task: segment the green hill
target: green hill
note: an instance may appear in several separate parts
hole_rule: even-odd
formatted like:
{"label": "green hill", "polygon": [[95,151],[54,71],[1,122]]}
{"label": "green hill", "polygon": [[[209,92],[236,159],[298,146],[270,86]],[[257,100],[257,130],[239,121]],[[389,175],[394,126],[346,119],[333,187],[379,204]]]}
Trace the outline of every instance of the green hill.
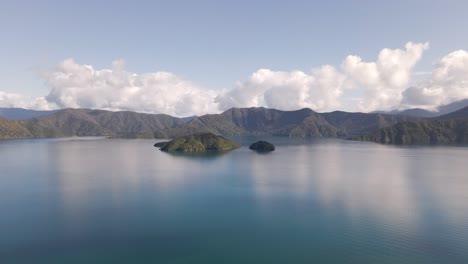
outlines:
{"label": "green hill", "polygon": [[156,143],[155,146],[160,148],[162,151],[173,152],[175,151],[180,152],[190,152],[213,151],[225,151],[241,147],[239,144],[235,142],[230,140],[216,135],[212,133],[198,133],[191,135],[178,137],[168,142]]}
{"label": "green hill", "polygon": [[32,136],[30,132],[18,121],[11,120],[5,119],[0,117],[0,139],[5,139],[24,138],[28,138]]}

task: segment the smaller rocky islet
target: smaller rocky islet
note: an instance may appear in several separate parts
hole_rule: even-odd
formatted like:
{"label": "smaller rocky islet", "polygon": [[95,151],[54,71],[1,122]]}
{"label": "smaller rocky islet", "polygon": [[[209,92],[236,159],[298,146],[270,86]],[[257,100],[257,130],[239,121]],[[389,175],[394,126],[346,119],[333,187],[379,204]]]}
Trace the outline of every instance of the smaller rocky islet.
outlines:
{"label": "smaller rocky islet", "polygon": [[207,133],[198,133],[190,135],[178,137],[170,141],[166,142],[159,142],[153,145],[162,151],[171,152],[191,152],[214,151],[225,151],[235,149],[240,147],[239,143],[233,141],[220,136],[214,135],[216,134],[205,132]]}
{"label": "smaller rocky islet", "polygon": [[268,152],[273,151],[275,150],[275,146],[271,143],[266,141],[258,141],[250,145],[249,149],[259,152]]}

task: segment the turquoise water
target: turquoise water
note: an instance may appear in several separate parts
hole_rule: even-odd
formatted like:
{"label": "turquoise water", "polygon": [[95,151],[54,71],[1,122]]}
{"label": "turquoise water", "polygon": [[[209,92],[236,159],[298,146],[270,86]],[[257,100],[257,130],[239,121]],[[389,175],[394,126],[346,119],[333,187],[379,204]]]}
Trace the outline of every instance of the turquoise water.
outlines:
{"label": "turquoise water", "polygon": [[[468,263],[468,148],[444,147],[403,148],[337,140],[310,140],[268,139],[277,144],[277,150],[269,154],[257,154],[246,147],[219,155],[172,155],[153,148],[154,140],[117,140],[88,138],[80,139],[19,140],[0,141],[0,264],[107,263],[370,263]],[[244,145],[253,142],[254,138],[241,138]]]}

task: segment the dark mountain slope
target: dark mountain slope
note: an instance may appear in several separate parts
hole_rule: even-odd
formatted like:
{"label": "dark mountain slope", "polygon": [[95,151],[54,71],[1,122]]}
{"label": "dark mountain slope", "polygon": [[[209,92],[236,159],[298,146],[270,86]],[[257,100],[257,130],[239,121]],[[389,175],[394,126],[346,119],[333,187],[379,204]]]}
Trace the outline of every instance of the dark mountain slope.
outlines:
{"label": "dark mountain slope", "polygon": [[440,113],[438,112],[429,111],[424,109],[419,108],[415,108],[413,109],[409,109],[401,111],[398,111],[396,114],[408,116],[419,117],[426,117],[426,118],[430,117],[434,117],[438,115],[440,115]]}
{"label": "dark mountain slope", "polygon": [[438,108],[438,115],[444,115],[457,111],[466,107],[468,107],[468,99],[464,99],[446,105],[440,106]]}
{"label": "dark mountain slope", "polygon": [[389,127],[380,129],[373,133],[368,135],[355,137],[353,140],[366,141],[370,141],[385,144],[397,144],[401,145],[414,144],[468,144],[468,119],[444,120],[433,120],[422,120],[410,122],[402,122]]}
{"label": "dark mountain slope", "polygon": [[444,115],[436,117],[436,119],[442,120],[453,119],[468,119],[468,106],[457,111]]}
{"label": "dark mountain slope", "polygon": [[[165,115],[144,114],[126,111],[122,112],[113,112],[100,110],[78,109],[63,109],[49,115],[34,118],[22,121],[17,121],[5,123],[5,127],[16,127],[16,131],[20,131],[20,126],[25,132],[21,133],[17,132],[18,137],[57,137],[80,136],[140,136],[153,138],[156,135],[163,129],[176,127],[186,123],[181,119]],[[5,131],[0,131],[0,137],[5,138],[13,133]]]}
{"label": "dark mountain slope", "polygon": [[[372,113],[368,114],[362,113],[333,112],[329,113],[317,113],[309,109],[303,109],[295,111],[284,111],[262,108],[232,108],[220,114],[206,115],[194,118],[189,122],[166,115],[160,115],[144,114],[126,111],[120,112],[113,112],[100,110],[78,109],[68,109],[60,110],[50,115],[38,117],[23,121],[2,120],[3,127],[2,138],[29,137],[101,136],[138,137],[176,137],[203,132],[209,132],[224,136],[241,135],[264,135],[298,137],[349,137],[365,135],[360,139],[382,142],[396,142],[397,135],[393,135],[397,130],[410,125],[411,122],[416,122],[415,128],[408,129],[405,133],[416,132],[418,127],[426,129],[434,129],[443,123],[431,124],[429,120],[406,116]],[[439,119],[449,119],[466,116],[468,108]],[[380,132],[372,137],[371,133],[380,129],[389,129],[390,132]],[[392,133],[389,140],[379,138],[386,133]],[[409,140],[401,139],[402,143],[425,141],[413,139]],[[403,122],[403,127],[391,128],[399,122]],[[446,127],[439,130],[445,136]],[[448,140],[439,139],[444,142]]]}
{"label": "dark mountain slope", "polygon": [[448,114],[433,118],[410,122],[402,122],[376,131],[370,134],[353,138],[356,140],[370,141],[388,144],[464,144],[468,143],[468,106],[462,109]]}
{"label": "dark mountain slope", "polygon": [[86,114],[93,118],[101,126],[105,129],[111,131],[116,134],[137,134],[151,132],[157,130],[179,126],[186,123],[183,119],[173,117],[163,114],[146,114],[127,111],[117,112],[113,112],[98,110],[84,110]]}
{"label": "dark mountain slope", "polygon": [[25,122],[26,125],[33,134],[39,137],[74,136],[118,135],[152,134],[165,128],[170,128],[178,126],[186,123],[181,119],[161,114],[145,114],[126,111],[120,112],[113,112],[100,110],[78,109],[65,109],[51,115],[32,119]]}
{"label": "dark mountain slope", "polygon": [[440,113],[436,111],[429,111],[424,109],[418,108],[413,108],[409,109],[403,110],[381,111],[372,112],[375,113],[385,114],[398,115],[408,116],[424,118],[434,117],[440,115]]}
{"label": "dark mountain slope", "polygon": [[[414,120],[410,122],[401,122],[394,125],[379,129],[371,133],[352,138],[353,140],[368,141],[376,142],[386,144],[468,144],[468,106],[454,112],[431,118],[418,120]],[[463,100],[441,108],[443,110],[451,110],[468,103],[468,100]]]}
{"label": "dark mountain slope", "polygon": [[265,135],[305,137],[308,136],[320,136],[333,137],[338,135],[337,129],[332,126],[317,113],[309,109],[303,109],[295,111],[282,111],[273,109],[259,108],[232,108],[220,114],[211,115],[207,115],[195,118],[191,121],[181,126],[174,129],[165,129],[164,131],[168,136],[173,137],[201,132],[210,132],[222,135]]}
{"label": "dark mountain slope", "polygon": [[297,137],[307,137],[311,136],[320,137],[342,137],[359,135],[371,133],[377,129],[391,125],[401,121],[417,120],[417,118],[405,116],[377,114],[351,113],[343,112],[317,113],[310,109],[303,109],[295,111],[282,111],[274,109],[258,108],[232,108],[220,114],[200,116],[179,127],[172,129],[165,129],[164,133],[170,137],[174,137],[201,132],[210,132],[222,135],[267,135]]}
{"label": "dark mountain slope", "polygon": [[196,117],[190,121],[180,126],[173,128],[169,128],[162,130],[162,134],[172,138],[189,135],[194,133],[209,132],[219,135],[241,135],[242,131],[240,128],[236,127],[234,123],[228,118],[222,115],[216,114],[211,115],[205,115],[200,117]]}
{"label": "dark mountain slope", "polygon": [[22,121],[24,125],[34,137],[56,137],[79,136],[89,136],[112,135],[111,131],[103,127],[91,116],[87,114],[87,110],[77,109],[63,109],[51,115],[30,119],[31,120]]}
{"label": "dark mountain slope", "polygon": [[274,109],[269,109],[261,107],[259,108],[232,108],[221,114],[230,119],[238,127],[247,131],[262,131],[268,129],[275,129],[287,126],[294,126],[300,123],[309,116],[316,114],[315,112],[307,108],[295,111],[282,111]]}
{"label": "dark mountain slope", "polygon": [[386,114],[370,113],[354,113],[338,111],[327,113],[321,114],[327,122],[339,129],[344,136],[352,136],[366,134],[375,131],[376,129],[386,127],[401,121],[413,120],[417,120],[417,118],[405,116],[391,115]]}

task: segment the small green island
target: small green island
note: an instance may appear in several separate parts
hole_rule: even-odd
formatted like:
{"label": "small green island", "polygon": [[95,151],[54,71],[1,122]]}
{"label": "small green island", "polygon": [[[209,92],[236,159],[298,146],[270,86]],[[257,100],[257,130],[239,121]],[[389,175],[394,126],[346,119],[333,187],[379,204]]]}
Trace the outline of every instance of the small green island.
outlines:
{"label": "small green island", "polygon": [[235,149],[240,147],[240,144],[231,140],[225,138],[214,134],[206,132],[207,133],[198,133],[186,136],[178,137],[170,141],[166,142],[159,142],[153,145],[162,151],[171,152],[192,152],[215,151],[225,151]]}

